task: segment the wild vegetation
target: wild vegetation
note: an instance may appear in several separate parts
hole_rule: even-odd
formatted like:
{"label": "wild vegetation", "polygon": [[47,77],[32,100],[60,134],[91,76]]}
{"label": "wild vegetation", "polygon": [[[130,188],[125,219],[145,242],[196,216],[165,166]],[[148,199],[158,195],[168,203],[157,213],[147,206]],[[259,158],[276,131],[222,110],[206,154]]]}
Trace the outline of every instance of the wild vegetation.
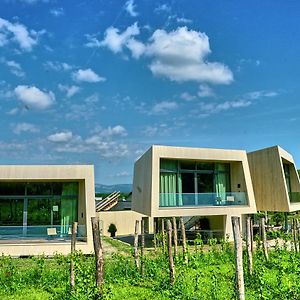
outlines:
{"label": "wild vegetation", "polygon": [[[169,269],[167,256],[159,246],[156,250],[146,250],[144,261],[145,273],[143,278],[134,263],[131,247],[117,241],[106,238],[106,241],[112,241],[113,246],[119,249],[118,253],[105,258],[105,274],[102,298],[100,298],[95,284],[95,260],[93,256],[85,256],[77,252],[73,258],[75,262],[75,288],[71,292],[69,281],[69,270],[70,256],[66,257],[58,255],[50,259],[39,257],[16,259],[4,256],[0,257],[0,299],[28,300],[43,299],[152,299],[235,299],[235,275],[234,256],[232,245],[224,240],[219,243],[214,239],[209,240],[206,246],[198,235],[193,245],[189,245],[188,258],[188,264],[179,253],[175,260],[176,273],[174,286],[169,283]],[[289,250],[291,236],[284,235],[285,240],[282,246],[277,243],[274,249],[269,252],[269,261],[265,260],[261,247],[257,241],[257,249],[254,254],[254,272],[252,276],[247,274],[246,261],[246,255],[244,264],[246,299],[300,299],[300,288],[299,284],[300,276],[300,254]]]}

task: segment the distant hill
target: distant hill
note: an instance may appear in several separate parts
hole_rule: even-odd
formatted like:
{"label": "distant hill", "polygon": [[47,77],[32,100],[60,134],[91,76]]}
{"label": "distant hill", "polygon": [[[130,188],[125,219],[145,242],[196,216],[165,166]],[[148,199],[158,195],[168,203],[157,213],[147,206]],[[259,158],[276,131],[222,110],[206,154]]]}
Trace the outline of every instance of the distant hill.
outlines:
{"label": "distant hill", "polygon": [[95,192],[98,193],[111,193],[115,191],[119,191],[122,193],[128,193],[132,191],[132,184],[121,184],[109,185],[99,184],[95,184]]}

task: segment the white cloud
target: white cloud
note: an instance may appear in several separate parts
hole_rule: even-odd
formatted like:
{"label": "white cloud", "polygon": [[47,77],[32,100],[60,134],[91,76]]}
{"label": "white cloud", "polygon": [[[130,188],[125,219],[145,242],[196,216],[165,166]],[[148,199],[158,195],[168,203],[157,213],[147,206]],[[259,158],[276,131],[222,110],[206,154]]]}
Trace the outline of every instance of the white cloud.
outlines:
{"label": "white cloud", "polygon": [[64,11],[62,7],[58,7],[60,8],[54,8],[50,10],[50,14],[51,14],[56,17],[62,16],[64,15]]}
{"label": "white cloud", "polygon": [[37,32],[33,30],[28,30],[26,26],[22,24],[18,23],[12,23],[9,21],[2,18],[0,18],[0,47],[5,45],[11,42],[13,42],[17,43],[22,50],[27,51],[31,51],[36,44],[37,46],[38,40],[38,38],[40,34],[44,33],[44,31]]}
{"label": "white cloud", "polygon": [[147,54],[153,58],[153,59],[150,65],[150,69],[154,75],[162,76],[174,81],[182,82],[186,81],[207,82],[215,84],[229,84],[233,79],[232,73],[228,67],[221,63],[215,62],[207,62],[206,56],[211,52],[207,35],[205,33],[189,30],[185,27],[180,27],[174,31],[168,32],[160,29],[155,31],[150,39],[150,43],[147,48]]}
{"label": "white cloud", "polygon": [[278,92],[274,91],[254,91],[249,93],[248,93],[244,95],[244,97],[251,100],[255,100],[263,97],[274,97],[278,96]]}
{"label": "white cloud", "polygon": [[71,131],[61,131],[63,132],[59,132],[49,135],[47,138],[48,140],[55,143],[65,143],[71,140],[73,136],[73,135]]}
{"label": "white cloud", "polygon": [[82,69],[80,69],[73,73],[73,78],[75,81],[84,82],[96,83],[97,82],[102,82],[106,80],[104,77],[101,77],[92,70],[92,69],[89,68],[84,70]]}
{"label": "white cloud", "polygon": [[24,122],[25,123],[19,123],[14,126],[13,131],[15,134],[19,134],[23,132],[27,132],[34,133],[39,132],[39,129],[33,124],[28,123]]}
{"label": "white cloud", "polygon": [[36,87],[35,86],[19,85],[14,90],[16,96],[26,107],[39,110],[43,110],[48,108],[54,103],[55,99],[55,95],[51,91],[47,92],[43,91]]}
{"label": "white cloud", "polygon": [[[58,132],[54,134],[47,137],[48,141],[55,143],[55,151],[59,152],[72,153],[96,153],[101,158],[120,158],[129,155],[129,148],[127,144],[121,143],[119,140],[118,142],[112,139],[116,137],[124,130],[116,129],[119,125],[114,127],[108,127],[107,129],[103,129],[97,128],[97,130],[101,130],[97,133],[96,131],[93,135],[84,138],[78,135],[73,135],[72,131],[66,131]],[[103,134],[106,132],[108,134]]]}
{"label": "white cloud", "polygon": [[136,5],[134,4],[134,0],[128,0],[125,4],[125,9],[129,14],[129,15],[133,17],[137,17],[138,15],[138,13],[136,11]]}
{"label": "white cloud", "polygon": [[60,91],[66,92],[67,99],[68,98],[70,98],[76,94],[80,91],[80,87],[73,85],[70,86],[66,85],[59,84],[58,87]]}
{"label": "white cloud", "polygon": [[183,23],[187,24],[188,23],[192,23],[192,20],[182,17],[177,17],[176,20],[178,23]]}
{"label": "white cloud", "polygon": [[123,51],[124,46],[127,46],[133,38],[134,36],[139,35],[140,31],[136,21],[133,25],[129,26],[126,30],[119,34],[120,30],[114,27],[110,27],[105,31],[104,40],[100,42],[96,41],[99,43],[90,44],[89,46],[97,46],[95,45],[106,47],[115,53],[119,53]]}
{"label": "white cloud", "polygon": [[130,38],[132,39],[129,39],[126,46],[131,52],[133,57],[137,59],[142,55],[143,55],[146,49],[146,46],[142,43],[136,40],[137,39]]}
{"label": "white cloud", "polygon": [[225,111],[232,109],[247,107],[251,105],[252,103],[251,101],[247,100],[235,100],[233,101],[226,101],[222,103],[207,103],[201,102],[200,105],[200,110],[202,113],[210,115],[211,114],[215,114],[220,112]]}
{"label": "white cloud", "polygon": [[202,98],[206,97],[210,97],[214,96],[214,92],[213,92],[212,88],[205,84],[201,84],[199,87],[198,94],[197,92],[198,97]]}
{"label": "white cloud", "polygon": [[196,99],[196,96],[192,95],[191,94],[187,92],[183,92],[180,96],[180,98],[181,98],[186,101],[191,101]]}
{"label": "white cloud", "polygon": [[126,171],[122,171],[117,173],[113,176],[116,177],[129,177],[133,175]]}
{"label": "white cloud", "polygon": [[68,71],[72,69],[74,67],[64,62],[52,61],[46,61],[43,65],[47,70],[62,71]]}
{"label": "white cloud", "polygon": [[177,103],[173,101],[163,101],[154,105],[151,111],[152,113],[157,114],[162,114],[168,112],[166,111],[177,109],[178,107]]}
{"label": "white cloud", "polygon": [[4,64],[9,68],[10,72],[16,76],[21,78],[25,76],[25,73],[22,68],[21,65],[13,60],[6,60],[5,58],[1,58],[0,61]]}
{"label": "white cloud", "polygon": [[171,12],[171,8],[168,4],[164,3],[165,4],[162,4],[158,6],[154,9],[154,12],[159,13],[163,12],[167,12],[167,13]]}
{"label": "white cloud", "polygon": [[90,141],[92,141],[98,138],[110,138],[114,136],[127,136],[127,130],[121,125],[117,125],[112,127],[110,125],[108,128],[96,127],[94,131],[95,134]]}
{"label": "white cloud", "polygon": [[17,114],[19,112],[19,108],[14,108],[10,110],[6,113],[9,115],[13,115],[12,116]]}
{"label": "white cloud", "polygon": [[187,27],[179,27],[175,30],[170,32],[160,29],[156,30],[152,35],[147,43],[143,43],[133,38],[141,32],[136,22],[120,34],[117,28],[111,27],[106,30],[104,40],[100,42],[96,39],[90,41],[89,46],[93,47],[105,46],[115,53],[121,53],[126,48],[130,50],[133,57],[137,59],[143,55],[152,59],[149,66],[152,73],[157,76],[165,77],[173,81],[181,82],[190,81],[194,81],[202,83],[221,84],[230,84],[233,80],[233,75],[230,69],[225,65],[219,62],[207,62],[207,56],[211,53],[208,36],[204,33],[192,30],[188,30]]}

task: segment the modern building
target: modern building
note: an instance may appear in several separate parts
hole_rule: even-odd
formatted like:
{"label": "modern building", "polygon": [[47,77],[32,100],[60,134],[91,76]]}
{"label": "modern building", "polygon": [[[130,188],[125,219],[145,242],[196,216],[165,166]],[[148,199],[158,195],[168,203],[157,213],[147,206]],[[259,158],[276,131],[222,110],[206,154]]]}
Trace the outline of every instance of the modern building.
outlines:
{"label": "modern building", "polygon": [[70,253],[71,226],[73,222],[78,221],[77,242],[77,249],[85,253],[91,253],[93,249],[91,226],[91,217],[95,215],[94,167],[89,165],[52,165],[50,166],[0,166],[0,253],[16,256],[38,255],[39,254],[52,255],[56,252],[64,254]]}
{"label": "modern building", "polygon": [[248,158],[256,202],[257,210],[262,211],[268,211],[291,212],[300,210],[300,182],[298,173],[292,155],[280,147],[278,146],[271,147],[248,153]]}
{"label": "modern building", "polygon": [[197,148],[162,146],[153,145],[135,164],[134,171],[132,206],[133,210],[154,219],[154,222],[158,222],[159,218],[177,216],[184,216],[187,228],[198,224],[199,230],[211,231],[217,237],[228,235],[232,238],[231,216],[241,216],[256,213],[256,206],[246,151],[240,150],[232,150]]}

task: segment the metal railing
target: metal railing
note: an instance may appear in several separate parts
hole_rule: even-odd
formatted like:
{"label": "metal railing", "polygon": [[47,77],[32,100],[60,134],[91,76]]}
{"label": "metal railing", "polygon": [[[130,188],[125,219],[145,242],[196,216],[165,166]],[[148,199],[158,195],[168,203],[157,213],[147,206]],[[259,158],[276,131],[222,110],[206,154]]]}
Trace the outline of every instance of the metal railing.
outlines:
{"label": "metal railing", "polygon": [[[53,240],[57,239],[57,240],[61,239],[66,240],[71,239],[72,229],[72,225],[41,225],[37,226],[0,226],[0,240],[18,240],[16,239],[25,240],[27,239],[32,240]],[[86,239],[86,225],[78,225],[77,232],[77,239]]]}
{"label": "metal railing", "polygon": [[199,207],[204,206],[228,206],[243,205],[247,205],[248,201],[247,196],[245,192],[229,192],[225,193],[196,193],[198,194],[192,193],[160,193],[160,207],[176,207],[195,206]]}

